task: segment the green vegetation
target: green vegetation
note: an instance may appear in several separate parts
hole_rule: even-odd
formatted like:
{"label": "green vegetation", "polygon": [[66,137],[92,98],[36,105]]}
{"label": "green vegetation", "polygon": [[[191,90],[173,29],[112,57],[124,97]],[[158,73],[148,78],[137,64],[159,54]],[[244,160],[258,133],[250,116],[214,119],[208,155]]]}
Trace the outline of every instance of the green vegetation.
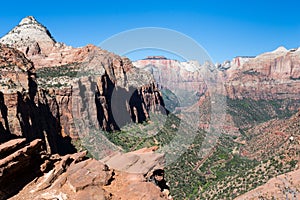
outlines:
{"label": "green vegetation", "polygon": [[[155,145],[159,146],[163,146],[169,143],[177,133],[177,128],[180,124],[180,119],[171,113],[167,118],[165,115],[157,114],[153,114],[151,120],[142,124],[138,124],[134,123],[128,125],[121,128],[121,131],[116,131],[111,133],[107,132],[104,132],[105,136],[112,142],[117,145],[122,147],[124,151],[128,152],[129,151],[133,151],[145,147],[150,147]],[[159,125],[160,122],[165,120],[165,123]]]}
{"label": "green vegetation", "polygon": [[259,72],[252,70],[246,70],[248,71],[244,71],[241,73],[245,74],[257,76],[260,75],[260,72]]}
{"label": "green vegetation", "polygon": [[70,77],[76,77],[78,72],[78,70],[77,63],[70,63],[70,64],[59,66],[47,67],[41,68],[37,70],[36,71],[37,77],[40,78],[46,78],[61,77],[65,76]]}
{"label": "green vegetation", "polygon": [[[199,169],[195,168],[196,164],[204,158],[198,156],[200,149],[204,147],[202,145],[204,133],[203,131],[202,134],[197,135],[189,150],[173,163],[166,168],[167,172],[167,177],[170,182],[172,190],[172,194],[175,199],[196,199],[206,192],[211,190],[211,188],[217,185],[228,177],[240,174],[241,176],[248,170],[256,166],[258,162],[247,159],[240,156],[232,154],[232,150],[239,145],[233,142],[231,137],[223,135],[220,137],[214,151],[200,167]],[[223,195],[231,197],[228,189],[228,192],[223,192]],[[222,196],[216,195],[213,199],[220,199]]]}
{"label": "green vegetation", "polygon": [[3,87],[7,87],[9,89],[13,89],[17,87],[16,83],[12,82],[7,83],[5,82],[0,82],[1,86]]}
{"label": "green vegetation", "polygon": [[191,106],[196,103],[199,99],[200,98],[200,94],[198,93],[199,92],[180,89],[177,88],[176,90],[176,94],[171,91],[171,90],[164,88],[161,90],[164,101],[166,108],[167,109],[171,112],[175,111],[175,108],[178,107],[184,107]]}
{"label": "green vegetation", "polygon": [[[178,148],[184,147],[182,153],[174,162],[170,163],[166,166],[166,179],[170,183],[171,193],[174,199],[232,199],[256,187],[265,183],[271,178],[286,172],[293,170],[297,163],[294,159],[288,163],[284,163],[285,156],[280,155],[265,159],[260,162],[243,157],[239,154],[239,150],[243,145],[234,141],[238,137],[221,134],[216,143],[204,143],[206,137],[212,137],[220,135],[213,130],[209,133],[202,130],[194,131],[191,123],[193,119],[188,123],[181,120],[175,115],[171,113],[167,116],[156,114],[151,115],[151,119],[141,124],[131,123],[121,128],[121,131],[111,132],[103,132],[103,135],[116,145],[120,147],[126,152],[156,145],[161,148],[167,145],[176,138],[178,144]],[[279,100],[269,101],[263,100],[257,101],[249,99],[237,100],[227,99],[227,110],[232,116],[237,126],[240,127],[241,135],[245,137],[246,130],[254,125],[276,117],[283,118],[291,116],[293,112],[288,109],[290,107],[298,103],[291,100]],[[175,108],[180,100],[172,93],[166,90],[164,93]],[[99,136],[100,132],[93,132],[91,137],[85,139],[92,142],[95,137],[98,141],[103,139]],[[183,132],[178,136],[178,127],[184,126]],[[95,146],[90,142],[88,148],[96,149],[101,147]],[[166,157],[175,153],[174,152],[166,151]],[[208,150],[206,155],[199,154],[204,150]],[[192,138],[191,142],[185,142]],[[95,157],[101,156],[96,153]],[[104,150],[99,148],[99,152]]]}
{"label": "green vegetation", "polygon": [[233,99],[227,98],[227,111],[233,118],[234,122],[236,126],[242,129],[247,129],[259,123],[265,122],[271,119],[278,118],[286,118],[290,116],[296,112],[289,109],[289,108],[299,104],[299,101],[290,99],[278,100],[263,100],[243,99],[241,100],[237,99]]}
{"label": "green vegetation", "polygon": [[80,152],[87,151],[87,157],[92,158],[93,158],[93,156],[88,150],[85,145],[82,144],[82,140],[78,139],[72,139],[72,142],[71,140],[72,145],[76,148],[77,152]]}
{"label": "green vegetation", "polygon": [[[227,174],[223,179],[215,180],[207,186],[202,188],[201,193],[201,198],[206,198],[210,196],[214,197],[209,199],[223,199],[228,196],[228,199],[232,199],[265,183],[271,178],[275,177],[279,175],[290,171],[294,169],[291,165],[283,165],[279,157],[276,156],[269,160],[264,161],[259,164],[254,161],[250,161],[251,165],[246,164],[249,168],[245,169],[241,169],[239,173],[231,174]],[[226,169],[228,173],[231,169]],[[239,158],[237,163],[240,163]],[[243,168],[243,166],[240,167]]]}
{"label": "green vegetation", "polygon": [[293,168],[297,165],[298,161],[296,160],[291,160],[289,163],[289,165]]}
{"label": "green vegetation", "polygon": [[165,105],[167,110],[169,110],[171,112],[175,111],[175,108],[179,106],[180,106],[179,101],[174,93],[170,90],[164,88],[164,89],[161,90]]}

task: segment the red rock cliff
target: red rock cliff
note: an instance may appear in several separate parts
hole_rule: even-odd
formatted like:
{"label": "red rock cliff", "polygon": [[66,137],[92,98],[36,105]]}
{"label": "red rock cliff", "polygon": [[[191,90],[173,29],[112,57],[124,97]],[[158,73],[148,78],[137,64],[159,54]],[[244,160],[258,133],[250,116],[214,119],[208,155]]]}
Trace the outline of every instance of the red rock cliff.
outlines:
{"label": "red rock cliff", "polygon": [[[21,21],[19,25],[2,38],[1,42],[20,50],[33,62],[27,60],[21,52],[8,48],[12,51],[18,52],[16,56],[4,52],[1,59],[6,60],[23,58],[21,64],[6,64],[11,66],[12,73],[5,75],[6,79],[10,77],[19,81],[15,88],[7,87],[3,101],[8,109],[8,123],[10,133],[17,135],[28,135],[28,137],[43,136],[45,130],[50,132],[49,137],[54,138],[53,144],[57,137],[78,137],[74,119],[83,120],[96,128],[101,128],[108,131],[118,129],[123,125],[129,122],[141,122],[148,118],[150,111],[159,111],[163,105],[161,95],[154,83],[152,76],[133,67],[129,59],[124,58],[91,45],[80,48],[72,48],[55,41],[47,29],[32,17],[27,17]],[[30,73],[26,71],[19,73],[26,65],[30,65]],[[62,74],[62,69],[66,70],[66,74]],[[33,65],[37,68],[36,73]],[[53,140],[49,139],[50,145]]]}
{"label": "red rock cliff", "polygon": [[272,52],[265,53],[253,58],[245,58],[238,57],[233,60],[229,69],[224,71],[225,75],[225,86],[227,91],[227,95],[231,98],[238,99],[246,98],[259,99],[299,99],[300,89],[300,49],[294,50],[289,50],[289,51],[282,47]]}

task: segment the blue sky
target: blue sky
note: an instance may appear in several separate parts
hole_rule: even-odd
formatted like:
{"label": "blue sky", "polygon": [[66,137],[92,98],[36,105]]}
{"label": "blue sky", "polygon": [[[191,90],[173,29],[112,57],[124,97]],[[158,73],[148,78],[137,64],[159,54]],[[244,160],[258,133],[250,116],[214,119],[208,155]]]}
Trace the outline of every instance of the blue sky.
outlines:
{"label": "blue sky", "polygon": [[222,62],[239,55],[256,55],[267,51],[271,51],[275,49],[279,46],[284,46],[287,48],[293,48],[300,47],[300,18],[299,11],[300,3],[297,1],[259,1],[255,0],[251,1],[246,0],[240,1],[154,1],[93,1],[89,0],[81,1],[58,1],[54,0],[52,1],[11,1],[1,2],[0,23],[0,35],[2,36],[17,24],[25,16],[32,15],[49,29],[56,40],[76,47],[85,45],[91,43],[96,45],[115,34],[130,29],[144,27],[160,27],[173,29],[189,36],[195,40],[205,48],[215,62]]}

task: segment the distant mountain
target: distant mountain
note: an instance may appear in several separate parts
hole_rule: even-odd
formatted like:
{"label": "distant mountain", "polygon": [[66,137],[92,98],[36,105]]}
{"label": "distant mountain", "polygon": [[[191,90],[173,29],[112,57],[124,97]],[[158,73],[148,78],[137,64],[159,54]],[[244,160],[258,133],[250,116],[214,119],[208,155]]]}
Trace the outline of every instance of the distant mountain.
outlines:
{"label": "distant mountain", "polygon": [[287,50],[283,47],[280,47],[272,52],[265,53],[252,58],[237,57],[231,62],[226,64],[228,69],[224,71],[224,77],[226,90],[227,94],[230,98],[237,99],[251,98],[256,100],[261,99],[266,99],[270,100],[275,99],[300,99],[300,48],[296,49]]}
{"label": "distant mountain", "polygon": [[[215,99],[220,99],[219,104],[223,103],[226,109],[225,124],[219,129],[235,134],[239,128],[244,129],[276,117],[285,117],[295,113],[300,106],[300,50],[296,49],[286,50],[283,46],[274,51],[266,53],[253,57],[236,57],[231,61],[227,61],[220,65],[215,66],[211,63],[200,64],[194,61],[183,62],[155,56],[133,62],[134,66],[147,71],[153,74],[155,80],[162,91],[166,100],[166,107],[171,107],[171,110],[183,109],[179,107],[185,107],[186,110],[197,110],[203,103],[205,98],[215,94]],[[224,102],[220,96],[227,99]],[[203,128],[206,124],[200,124]],[[211,74],[206,72],[211,70]]]}
{"label": "distant mountain", "polygon": [[163,91],[171,91],[179,98],[177,105],[182,107],[195,104],[198,100],[200,96],[204,95],[207,91],[207,86],[201,73],[201,67],[199,63],[195,61],[186,62],[182,62],[175,60],[168,59],[164,57],[154,56],[150,57],[150,56],[145,59],[134,62],[133,63],[134,66],[140,69],[151,73],[153,76],[159,88]]}

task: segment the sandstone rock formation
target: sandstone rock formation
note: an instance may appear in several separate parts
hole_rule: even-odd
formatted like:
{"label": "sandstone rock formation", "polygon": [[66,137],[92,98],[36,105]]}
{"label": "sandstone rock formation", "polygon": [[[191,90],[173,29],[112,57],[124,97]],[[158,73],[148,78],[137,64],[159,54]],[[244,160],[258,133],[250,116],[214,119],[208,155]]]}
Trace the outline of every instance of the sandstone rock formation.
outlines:
{"label": "sandstone rock formation", "polygon": [[[201,66],[193,62],[181,62],[164,58],[148,58],[134,62],[134,65],[142,69],[147,70],[153,74],[156,81],[167,88],[174,91],[178,88],[190,91],[197,91],[200,95],[205,93],[205,91],[213,89],[211,92],[215,92],[219,94],[224,95],[231,99],[276,100],[286,99],[299,100],[300,88],[300,66],[299,62],[300,58],[300,48],[296,49],[287,50],[282,46],[272,52],[265,53],[254,57],[236,57],[231,62],[227,61],[222,64],[215,65],[219,70],[215,79],[223,83],[210,86],[210,89],[207,85],[207,78],[201,70],[205,68],[205,65]],[[297,109],[299,105],[294,105],[292,109]],[[218,88],[224,86],[225,90]]]}
{"label": "sandstone rock formation", "polygon": [[130,173],[134,173],[141,174],[145,176],[149,175],[148,173],[153,171],[156,169],[160,169],[164,168],[164,161],[165,163],[164,155],[161,153],[156,153],[150,148],[151,149],[145,148],[147,149],[141,149],[133,152],[125,153],[119,153],[119,152],[102,159],[102,161],[108,165],[110,167],[119,171]]}
{"label": "sandstone rock formation", "polygon": [[35,140],[28,144],[25,144],[25,139],[16,139],[0,145],[0,199],[6,199],[17,192],[28,183],[28,181],[32,180],[41,173],[39,166],[42,162],[41,151],[42,153],[42,141],[39,139]]}
{"label": "sandstone rock formation", "polygon": [[199,63],[195,61],[186,62],[182,62],[175,60],[168,59],[164,57],[149,57],[145,59],[133,62],[133,65],[141,69],[148,71],[153,75],[155,80],[161,88],[166,88],[175,92],[177,89],[186,90],[199,93],[199,96],[205,93],[207,89],[207,85],[205,84],[203,75],[200,71],[201,67]]}
{"label": "sandstone rock formation", "polygon": [[[61,134],[60,115],[60,111],[57,100],[49,95],[46,90],[39,88],[36,81],[35,69],[33,65],[20,51],[2,45],[0,46],[1,58],[1,78],[2,84],[0,94],[1,113],[0,124],[0,141],[2,142],[7,140],[16,136],[23,136],[29,141],[39,138],[44,140],[49,152],[57,153],[59,152],[63,154],[69,151],[74,152],[75,150],[72,146],[67,144],[67,137],[63,138]],[[60,145],[65,144],[65,147]]]}
{"label": "sandstone rock formation", "polygon": [[53,47],[54,46],[56,42],[55,41],[52,37],[49,31],[43,25],[36,21],[34,17],[30,16],[27,17],[23,19],[22,19],[20,23],[6,35],[2,38],[1,37],[0,43],[7,44],[10,46],[17,48],[24,52],[26,56],[33,56],[37,54],[43,54],[45,55],[49,53],[49,47]]}
{"label": "sandstone rock formation", "polygon": [[230,68],[224,71],[225,77],[225,86],[228,97],[240,99],[246,98],[259,99],[265,99],[269,100],[274,99],[299,99],[300,87],[300,62],[299,64],[300,56],[300,52],[299,48],[296,50],[287,50],[282,47],[280,47],[272,52],[266,53],[250,58],[237,57],[232,61],[230,63]]}
{"label": "sandstone rock formation", "polygon": [[1,68],[0,81],[1,85],[0,87],[2,92],[8,92],[13,90],[14,89],[20,90],[24,88],[26,90],[28,90],[29,85],[28,84],[28,78],[34,79],[35,77],[34,76],[35,70],[32,62],[27,59],[26,58],[23,53],[15,49],[11,48],[8,47],[2,44],[0,44],[0,64]]}
{"label": "sandstone rock formation", "polygon": [[[10,199],[14,200],[27,199],[73,199],[80,200],[93,199],[97,200],[102,199],[156,199],[167,199],[154,184],[146,182],[145,173],[147,174],[152,168],[148,168],[144,172],[136,173],[131,173],[115,170],[100,161],[85,158],[86,152],[82,152],[63,156],[46,154],[42,147],[42,140],[38,139],[26,144],[26,139],[14,139],[0,145],[0,199]],[[158,167],[155,162],[152,167]]]}
{"label": "sandstone rock formation", "polygon": [[[31,16],[22,19],[21,23],[3,37],[0,42],[24,52],[23,53],[33,62],[27,60],[35,74],[34,68],[37,69],[37,78],[32,79],[29,93],[31,104],[29,109],[28,105],[24,112],[36,110],[39,104],[47,104],[45,109],[51,116],[46,117],[52,119],[50,123],[47,122],[48,130],[52,130],[62,136],[78,137],[78,127],[74,122],[75,118],[85,124],[90,122],[95,129],[101,128],[108,131],[113,130],[117,130],[126,123],[133,122],[142,122],[149,117],[149,111],[158,112],[164,104],[161,95],[156,86],[151,75],[146,73],[142,73],[137,69],[133,67],[129,59],[121,57],[101,49],[92,45],[80,48],[69,47],[64,44],[55,41],[48,30]],[[27,85],[27,75],[24,71],[22,86],[17,89],[11,91],[10,97],[5,97],[5,103],[10,103],[8,112],[12,134],[21,135],[21,132],[28,131],[28,128],[21,129],[20,120],[13,116],[18,116],[15,110],[18,98],[17,91],[22,91],[22,88],[29,89]],[[7,59],[14,56],[5,54],[3,59]],[[66,69],[66,73],[61,75],[62,69]],[[88,129],[83,130],[79,128],[79,131],[89,132]],[[32,117],[26,122],[31,123]],[[19,106],[21,110],[25,106]],[[40,71],[44,71],[43,75]]]}

